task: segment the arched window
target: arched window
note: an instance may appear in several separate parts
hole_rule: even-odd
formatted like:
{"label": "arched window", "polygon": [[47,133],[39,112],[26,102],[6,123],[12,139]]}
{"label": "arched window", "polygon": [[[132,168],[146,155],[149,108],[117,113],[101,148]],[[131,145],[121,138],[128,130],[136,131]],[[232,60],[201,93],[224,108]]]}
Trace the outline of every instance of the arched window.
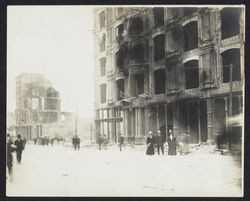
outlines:
{"label": "arched window", "polygon": [[143,22],[141,18],[142,17],[134,17],[136,18],[132,18],[130,21],[129,33],[132,35],[140,34],[143,30]]}
{"label": "arched window", "polygon": [[162,35],[157,35],[154,39],[154,61],[160,60],[161,59],[165,57],[165,38],[164,34],[160,34]]}
{"label": "arched window", "polygon": [[105,76],[106,74],[106,58],[104,57],[100,59],[100,74],[101,76]]}
{"label": "arched window", "polygon": [[165,78],[166,80],[165,73],[165,69],[161,69],[154,71],[155,90],[155,94],[158,94],[165,93],[165,88],[166,82]]}
{"label": "arched window", "polygon": [[198,60],[193,60],[189,61],[184,64],[185,74],[186,85],[186,89],[197,88],[199,85],[199,75]]}
{"label": "arched window", "polygon": [[105,103],[106,101],[106,84],[104,83],[105,84],[101,84],[100,87],[100,93],[101,95],[100,99],[101,103]]}
{"label": "arched window", "polygon": [[240,30],[240,24],[239,20],[240,16],[240,9],[238,8],[225,8],[220,11],[221,16],[221,39],[223,39],[231,37],[239,34]]}
{"label": "arched window", "polygon": [[223,83],[227,83],[230,82],[230,64],[234,65],[233,66],[232,73],[232,81],[239,81],[241,80],[240,63],[240,49],[238,49],[234,48],[236,49],[231,49],[226,51],[221,54],[222,56],[223,74]]}
{"label": "arched window", "polygon": [[130,59],[135,62],[143,62],[144,58],[144,47],[142,43],[138,43],[138,44],[133,45],[130,51]]}
{"label": "arched window", "polygon": [[155,7],[154,9],[153,7],[154,17],[154,26],[157,27],[164,25],[164,8],[162,7]]}
{"label": "arched window", "polygon": [[194,49],[196,49],[198,46],[198,36],[197,25],[197,21],[192,21],[194,22],[191,22],[187,24],[183,27],[184,41],[184,50],[187,51]]}

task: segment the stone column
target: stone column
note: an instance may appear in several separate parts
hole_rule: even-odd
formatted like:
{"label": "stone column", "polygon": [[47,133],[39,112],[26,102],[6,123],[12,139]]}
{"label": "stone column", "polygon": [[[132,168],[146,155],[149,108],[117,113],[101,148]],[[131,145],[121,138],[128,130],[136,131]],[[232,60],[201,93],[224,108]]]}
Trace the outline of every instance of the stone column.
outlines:
{"label": "stone column", "polygon": [[156,133],[159,129],[159,106],[157,104],[156,109],[157,124],[156,129],[157,130]]}
{"label": "stone column", "polygon": [[207,141],[208,143],[212,143],[214,142],[213,137],[213,131],[214,125],[213,120],[214,116],[213,118],[213,112],[214,108],[212,103],[212,99],[207,99],[206,103],[207,101],[207,135],[208,133],[207,137],[208,137]]}
{"label": "stone column", "polygon": [[149,130],[149,107],[145,107],[145,133],[148,134]]}
{"label": "stone column", "polygon": [[201,143],[201,121],[200,117],[201,119],[200,110],[200,101],[197,101],[198,113],[198,136],[199,140],[198,138],[198,143]]}
{"label": "stone column", "polygon": [[167,113],[167,104],[164,104],[165,110],[165,118],[166,132],[166,139],[167,141],[168,131],[168,126]]}
{"label": "stone column", "polygon": [[179,103],[177,102],[176,101],[173,105],[173,131],[175,138],[179,133]]}

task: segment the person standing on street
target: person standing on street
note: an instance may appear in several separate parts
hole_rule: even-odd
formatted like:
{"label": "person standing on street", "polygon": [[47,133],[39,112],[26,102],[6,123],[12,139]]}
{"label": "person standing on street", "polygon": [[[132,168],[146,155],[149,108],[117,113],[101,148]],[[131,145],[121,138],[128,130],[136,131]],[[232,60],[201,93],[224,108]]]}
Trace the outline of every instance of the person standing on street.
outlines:
{"label": "person standing on street", "polygon": [[76,136],[76,142],[75,140],[76,144],[76,149],[79,150],[80,148],[80,141],[81,141],[79,137],[78,136],[77,134]]}
{"label": "person standing on street", "polygon": [[168,155],[177,155],[176,148],[177,150],[177,143],[176,139],[173,135],[173,133],[170,128],[169,132],[168,145]]}
{"label": "person standing on street", "polygon": [[98,147],[101,152],[101,147],[104,140],[103,140],[102,136],[99,136],[97,140]]}
{"label": "person standing on street", "polygon": [[162,131],[158,130],[157,135],[155,138],[156,140],[156,144],[158,155],[160,155],[160,148],[162,152],[162,155],[164,155],[164,145],[162,137],[161,132]]}
{"label": "person standing on street", "polygon": [[22,141],[21,136],[22,135],[18,134],[14,144],[15,144],[16,148],[16,152],[17,162],[19,164],[21,163],[22,155],[22,151],[24,150],[23,139]]}
{"label": "person standing on street", "polygon": [[119,143],[120,152],[121,150],[122,152],[122,147],[124,142],[124,138],[121,134],[119,137],[119,141],[118,139]]}
{"label": "person standing on street", "polygon": [[149,134],[147,140],[147,146],[146,155],[154,155],[154,140],[152,135],[152,131],[149,131]]}
{"label": "person standing on street", "polygon": [[12,153],[15,149],[16,147],[13,143],[9,134],[7,134],[6,139],[6,153],[7,157],[6,160],[6,164],[8,169],[8,173],[10,182],[12,181],[13,177],[13,158]]}

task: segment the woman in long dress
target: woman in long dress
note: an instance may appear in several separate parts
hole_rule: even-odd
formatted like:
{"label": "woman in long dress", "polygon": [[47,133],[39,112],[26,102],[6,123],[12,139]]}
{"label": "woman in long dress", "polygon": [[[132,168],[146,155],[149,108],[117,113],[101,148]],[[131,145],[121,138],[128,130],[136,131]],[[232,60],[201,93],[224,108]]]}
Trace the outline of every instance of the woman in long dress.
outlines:
{"label": "woman in long dress", "polygon": [[147,139],[147,147],[146,154],[149,155],[154,155],[154,140],[152,136],[152,132],[150,130],[149,135]]}

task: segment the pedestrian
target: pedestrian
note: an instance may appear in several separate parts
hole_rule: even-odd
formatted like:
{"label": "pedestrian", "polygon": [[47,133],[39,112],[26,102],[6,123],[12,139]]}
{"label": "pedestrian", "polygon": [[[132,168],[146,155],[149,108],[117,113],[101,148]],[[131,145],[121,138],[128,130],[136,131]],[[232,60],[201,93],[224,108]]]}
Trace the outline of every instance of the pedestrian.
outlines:
{"label": "pedestrian", "polygon": [[104,149],[108,149],[107,148],[109,141],[106,135],[104,133],[103,140],[103,145]]}
{"label": "pedestrian", "polygon": [[103,140],[102,136],[99,136],[97,140],[98,147],[101,152],[101,145],[102,147]]}
{"label": "pedestrian", "polygon": [[38,140],[36,137],[32,140],[34,141],[34,144],[35,146]]}
{"label": "pedestrian", "polygon": [[158,155],[160,155],[160,148],[162,152],[162,155],[164,155],[164,143],[162,137],[161,132],[159,129],[155,138],[156,142],[156,144]]}
{"label": "pedestrian", "polygon": [[54,138],[51,138],[50,141],[50,143],[53,147],[54,142]]}
{"label": "pedestrian", "polygon": [[24,136],[23,143],[23,151],[25,149],[26,143],[27,141],[25,137]]}
{"label": "pedestrian", "polygon": [[80,141],[81,141],[79,137],[78,136],[77,134],[76,137],[76,149],[79,150],[80,148]]}
{"label": "pedestrian", "polygon": [[149,131],[149,134],[147,140],[147,146],[146,155],[154,155],[154,140],[152,135],[152,131]]}
{"label": "pedestrian", "polygon": [[9,134],[7,134],[6,139],[6,152],[7,156],[6,163],[8,171],[9,178],[10,182],[12,182],[13,176],[13,158],[12,153],[15,149],[16,147],[13,143]]}
{"label": "pedestrian", "polygon": [[120,151],[122,151],[122,147],[124,142],[124,136],[123,138],[122,134],[120,134],[119,138],[118,142],[119,140],[119,145]]}
{"label": "pedestrian", "polygon": [[177,153],[176,151],[177,147],[177,143],[176,139],[173,135],[173,133],[171,129],[169,131],[168,146],[168,155],[176,155]]}
{"label": "pedestrian", "polygon": [[73,136],[72,141],[73,149],[76,150],[77,142],[76,144],[77,138],[76,140],[76,136],[77,135]]}
{"label": "pedestrian", "polygon": [[22,156],[22,152],[24,148],[23,143],[23,139],[22,141],[21,136],[22,135],[18,134],[14,144],[15,144],[16,148],[16,152],[17,162],[19,165],[21,162]]}

